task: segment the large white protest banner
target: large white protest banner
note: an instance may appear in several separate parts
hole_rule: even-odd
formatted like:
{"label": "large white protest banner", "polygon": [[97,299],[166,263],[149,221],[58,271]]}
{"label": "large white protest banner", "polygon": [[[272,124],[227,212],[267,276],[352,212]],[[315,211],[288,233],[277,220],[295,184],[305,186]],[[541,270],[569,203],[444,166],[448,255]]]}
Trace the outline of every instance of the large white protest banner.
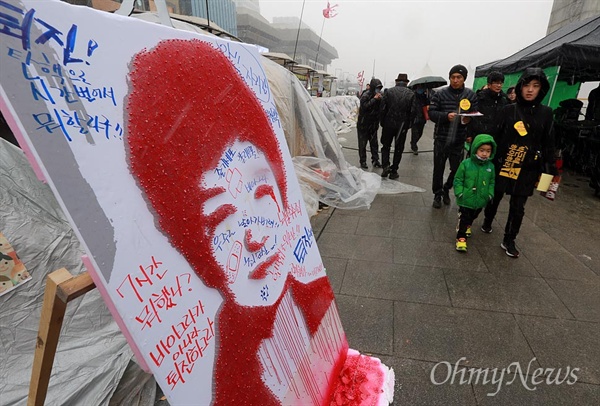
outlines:
{"label": "large white protest banner", "polygon": [[88,253],[88,265],[96,283],[143,364],[149,367],[172,404],[320,404],[330,398],[333,380],[346,358],[347,343],[305,209],[266,77],[255,47],[53,1],[0,1],[0,108],[41,179],[49,183]]}

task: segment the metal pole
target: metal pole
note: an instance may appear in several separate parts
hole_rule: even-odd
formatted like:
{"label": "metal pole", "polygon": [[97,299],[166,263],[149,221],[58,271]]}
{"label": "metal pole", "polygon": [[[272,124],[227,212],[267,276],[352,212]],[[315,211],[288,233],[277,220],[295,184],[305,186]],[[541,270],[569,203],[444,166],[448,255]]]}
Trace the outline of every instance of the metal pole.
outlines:
{"label": "metal pole", "polygon": [[373,69],[372,78],[376,77],[375,76],[375,60],[376,62],[375,58],[373,64]]}
{"label": "metal pole", "polygon": [[322,34],[324,26],[325,20],[325,18],[323,18],[323,21],[321,31],[319,38],[319,39],[316,56],[315,61],[315,69],[318,69],[317,65],[318,63],[318,59],[320,47],[321,42],[322,38]]}
{"label": "metal pole", "polygon": [[294,62],[296,59],[296,53],[298,42],[301,26],[303,14],[305,3],[306,0],[304,0],[303,3],[301,13],[300,20],[298,28],[294,51],[293,60]]}
{"label": "metal pole", "polygon": [[553,82],[549,98],[548,102],[548,106],[552,105],[551,104],[555,88],[559,75],[561,67],[560,64],[557,69],[556,75]]}
{"label": "metal pole", "polygon": [[210,22],[209,5],[208,0],[205,0],[206,5],[207,21],[208,30],[210,33]]}

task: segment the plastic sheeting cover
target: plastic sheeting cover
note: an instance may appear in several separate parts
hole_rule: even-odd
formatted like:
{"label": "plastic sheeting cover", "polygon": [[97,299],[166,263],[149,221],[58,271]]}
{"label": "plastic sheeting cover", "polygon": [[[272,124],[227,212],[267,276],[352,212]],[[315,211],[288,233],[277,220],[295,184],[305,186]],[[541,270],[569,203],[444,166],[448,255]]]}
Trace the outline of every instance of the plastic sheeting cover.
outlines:
{"label": "plastic sheeting cover", "polygon": [[332,97],[322,97],[313,99],[314,101],[320,108],[327,119],[333,127],[337,134],[348,133],[354,126],[355,128],[358,116],[358,112],[360,105],[360,99],[354,96],[336,96]]}
{"label": "plastic sheeting cover", "polygon": [[[65,268],[75,276],[85,270],[80,258],[84,253],[76,236],[48,186],[38,181],[22,151],[0,138],[0,230],[8,239],[32,276],[32,280],[0,297],[0,404],[4,406],[26,404],[45,285],[46,276],[55,270]],[[128,344],[105,305],[97,290],[92,291],[69,303],[64,320],[45,405],[107,405],[132,357]],[[130,372],[138,377],[128,385],[120,385],[127,393],[140,393],[149,378],[142,379],[145,373],[138,369]],[[150,389],[146,386],[145,393],[155,389],[155,384]]]}
{"label": "plastic sheeting cover", "polygon": [[309,215],[316,214],[311,210],[315,196],[321,201],[333,207],[359,209],[368,209],[378,191],[381,180],[377,174],[364,172],[349,166],[345,159],[335,131],[321,109],[296,77],[286,69],[264,57],[262,60],[274,98],[289,149],[293,159]]}

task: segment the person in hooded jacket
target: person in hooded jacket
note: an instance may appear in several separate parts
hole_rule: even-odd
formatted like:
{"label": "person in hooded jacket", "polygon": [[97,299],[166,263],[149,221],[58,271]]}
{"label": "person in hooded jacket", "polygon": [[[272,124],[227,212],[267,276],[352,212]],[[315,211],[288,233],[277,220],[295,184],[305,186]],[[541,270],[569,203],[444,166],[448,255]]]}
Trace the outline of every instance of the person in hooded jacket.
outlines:
{"label": "person in hooded jacket", "polygon": [[[396,86],[385,90],[381,110],[381,118],[382,134],[381,138],[382,148],[382,158],[383,170],[381,174],[382,178],[396,179],[399,178],[398,170],[404,149],[406,140],[407,133],[411,126],[415,118],[417,109],[414,92],[406,87],[409,81],[407,73],[400,73],[395,81]],[[392,142],[394,142],[393,162],[390,166],[390,154]]]}
{"label": "person in hooded jacket", "polygon": [[471,236],[471,226],[482,210],[494,198],[495,176],[495,170],[492,162],[496,149],[496,144],[492,136],[487,134],[478,134],[472,144],[470,157],[462,161],[456,173],[453,183],[456,202],[459,207],[459,222],[457,227],[456,250],[462,252],[467,252],[466,238]]}
{"label": "person in hooded jacket", "polygon": [[359,113],[357,123],[359,158],[361,168],[368,169],[366,150],[367,142],[370,146],[372,166],[380,169],[379,154],[379,146],[377,137],[377,133],[379,126],[379,118],[382,96],[381,92],[383,87],[382,82],[378,79],[372,78],[368,87],[362,94],[360,98],[360,102]]}
{"label": "person in hooded jacket", "polygon": [[525,205],[529,196],[533,194],[535,186],[542,171],[554,175],[558,174],[555,164],[553,117],[552,109],[541,104],[550,87],[548,80],[541,68],[527,68],[520,78],[516,86],[517,103],[506,106],[499,115],[499,123],[494,137],[498,146],[495,158],[496,174],[495,195],[491,203],[486,206],[484,223],[481,228],[484,233],[492,233],[492,223],[504,194],[510,195],[510,206],[503,241],[501,246],[509,257],[517,258],[520,254],[515,245],[515,240],[519,232],[525,212]]}
{"label": "person in hooded jacket", "polygon": [[[460,113],[477,111],[477,99],[474,92],[464,86],[468,71],[464,65],[455,65],[449,72],[450,85],[439,90],[432,96],[429,111],[430,119],[435,122],[434,137],[434,148],[432,186],[434,196],[433,207],[439,209],[442,205],[442,199],[445,206],[450,204],[449,192],[453,185],[455,173],[463,158],[464,145],[466,138],[466,126],[471,122],[470,117],[460,117]],[[445,184],[443,178],[447,160],[450,164],[450,172]]]}

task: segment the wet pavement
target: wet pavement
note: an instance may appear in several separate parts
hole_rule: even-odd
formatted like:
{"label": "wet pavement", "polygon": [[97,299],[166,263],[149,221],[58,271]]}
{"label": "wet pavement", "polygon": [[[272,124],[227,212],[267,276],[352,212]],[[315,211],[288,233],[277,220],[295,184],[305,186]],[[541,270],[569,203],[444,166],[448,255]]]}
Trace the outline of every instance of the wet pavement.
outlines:
{"label": "wet pavement", "polygon": [[[521,254],[518,259],[509,258],[500,247],[508,209],[507,198],[502,202],[491,235],[480,232],[481,216],[475,223],[466,254],[455,251],[457,211],[453,195],[451,205],[436,209],[431,207],[432,145],[433,124],[429,122],[419,143],[420,155],[404,152],[397,181],[423,187],[427,192],[395,195],[378,195],[369,210],[346,210],[331,208],[318,214],[311,219],[322,257],[332,284],[350,347],[377,356],[396,372],[395,405],[600,405],[600,199],[594,196],[586,177],[565,171],[555,202],[549,201],[536,193],[527,202],[524,222],[516,242]],[[355,131],[340,135],[347,160],[358,167],[356,135]]]}

